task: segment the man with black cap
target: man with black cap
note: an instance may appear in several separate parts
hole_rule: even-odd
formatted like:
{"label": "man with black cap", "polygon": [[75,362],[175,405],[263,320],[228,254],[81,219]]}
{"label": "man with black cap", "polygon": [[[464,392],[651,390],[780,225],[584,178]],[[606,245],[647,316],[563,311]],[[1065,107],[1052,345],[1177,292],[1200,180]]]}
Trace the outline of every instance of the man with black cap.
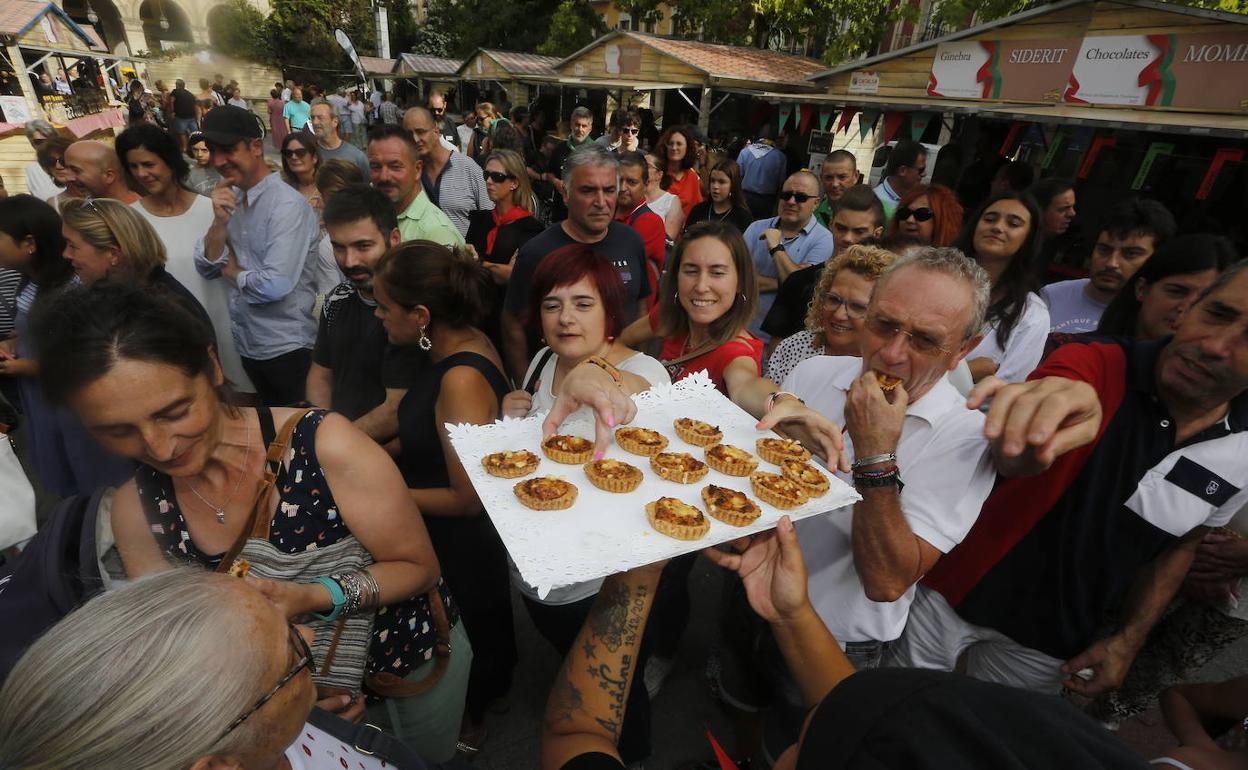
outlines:
{"label": "man with black cap", "polygon": [[214,212],[213,224],[195,246],[194,256],[197,269],[203,277],[228,281],[233,332],[244,367],[263,403],[276,406],[302,402],[317,326],[312,313],[315,297],[312,278],[317,263],[320,231],[316,215],[304,197],[269,170],[264,157],[263,132],[257,118],[250,111],[228,105],[212,109],[203,119],[202,132],[211,151],[211,163],[223,177],[211,194]]}

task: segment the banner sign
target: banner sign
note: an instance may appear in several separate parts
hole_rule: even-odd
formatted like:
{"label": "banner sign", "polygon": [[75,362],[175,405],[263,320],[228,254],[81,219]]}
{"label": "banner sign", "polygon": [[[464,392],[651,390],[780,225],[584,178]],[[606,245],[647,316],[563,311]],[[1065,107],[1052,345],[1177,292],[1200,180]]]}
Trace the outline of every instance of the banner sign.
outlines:
{"label": "banner sign", "polygon": [[1217,109],[1248,109],[1248,32],[1220,32],[1218,33],[1097,36],[1084,38],[1062,99],[1072,103]]}
{"label": "banner sign", "polygon": [[929,96],[1024,101],[1057,101],[1068,79],[1079,42],[1077,38],[1040,40],[989,40],[967,41],[940,44],[934,57],[927,90]]}
{"label": "banner sign", "polygon": [[1174,149],[1174,145],[1170,143],[1155,142],[1150,145],[1130,188],[1137,191],[1141,189],[1147,179],[1156,158],[1160,155],[1170,155]]}

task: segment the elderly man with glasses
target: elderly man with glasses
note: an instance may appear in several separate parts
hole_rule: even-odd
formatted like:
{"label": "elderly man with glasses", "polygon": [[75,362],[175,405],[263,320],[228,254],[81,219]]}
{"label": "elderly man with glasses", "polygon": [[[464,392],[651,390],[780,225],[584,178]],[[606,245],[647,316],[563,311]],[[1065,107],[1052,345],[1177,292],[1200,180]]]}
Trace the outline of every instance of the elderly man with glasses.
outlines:
{"label": "elderly man with glasses", "polygon": [[804,170],[790,175],[781,186],[778,216],[753,221],[744,234],[745,241],[751,252],[760,290],[758,311],[748,327],[755,336],[767,342],[769,336],[759,327],[775,300],[778,287],[791,275],[801,269],[823,263],[833,255],[834,246],[832,234],[813,217],[814,211],[819,202],[820,188],[819,181],[811,172]]}

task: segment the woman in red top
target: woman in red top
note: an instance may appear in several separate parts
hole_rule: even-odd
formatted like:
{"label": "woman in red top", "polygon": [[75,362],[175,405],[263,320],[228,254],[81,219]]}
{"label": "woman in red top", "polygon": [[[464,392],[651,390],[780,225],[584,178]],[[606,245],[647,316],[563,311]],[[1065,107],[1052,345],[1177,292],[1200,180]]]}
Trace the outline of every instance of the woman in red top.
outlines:
{"label": "woman in red top", "polygon": [[696,159],[691,138],[684,127],[677,126],[669,129],[661,136],[655,148],[663,174],[661,185],[663,189],[675,195],[680,199],[682,210],[686,218],[694,206],[703,200],[700,178],[693,167]]}
{"label": "woman in red top", "polygon": [[625,329],[619,341],[637,350],[648,341],[661,337],[663,341],[660,358],[674,381],[704,370],[717,388],[732,399],[734,388],[743,387],[760,376],[763,343],[748,332],[746,326],[756,310],[758,299],[757,283],[749,252],[739,232],[729,224],[707,221],[690,228],[678,245],[662,278],[659,302],[650,313]]}

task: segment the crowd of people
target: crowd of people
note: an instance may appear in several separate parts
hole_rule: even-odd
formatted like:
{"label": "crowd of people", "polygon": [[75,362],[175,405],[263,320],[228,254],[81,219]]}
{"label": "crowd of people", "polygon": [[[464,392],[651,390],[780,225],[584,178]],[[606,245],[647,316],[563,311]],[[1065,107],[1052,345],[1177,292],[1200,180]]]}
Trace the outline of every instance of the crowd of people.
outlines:
{"label": "crowd of people", "polygon": [[[836,149],[815,170],[791,169],[767,128],[732,157],[716,152],[697,125],[647,131],[638,112],[618,109],[605,125],[583,105],[570,112],[566,137],[551,137],[524,105],[502,114],[488,101],[452,120],[444,94],[400,112],[392,99],[276,83],[268,103],[269,133],[228,83],[191,93],[182,81],[156,104],[171,120],[134,119],[113,143],[68,140],[40,120],[26,128],[49,184],[0,201],[0,382],[20,411],[19,439],[39,488],[71,500],[98,499],[102,592],[46,632],[10,642],[0,705],[0,768],[381,767],[350,748],[311,751],[314,742],[360,745],[359,719],[388,735],[373,747],[447,764],[481,750],[489,710],[507,699],[519,656],[512,596],[564,664],[551,686],[538,765],[551,770],[640,767],[652,753],[652,699],[673,667],[693,601],[688,584],[697,553],[541,595],[517,571],[449,440],[446,426],[544,414],[547,433],[582,406],[595,412],[597,455],[636,411],[631,395],[699,373],[767,429],[799,441],[861,495],[860,502],[703,553],[726,574],[708,680],[739,730],[722,738],[737,767],[954,767],[959,766],[1143,767],[1110,730],[1160,698],[1184,746],[1162,761],[1177,767],[1223,767],[1200,716],[1243,717],[1248,686],[1174,687],[1248,630],[1240,592],[1248,565],[1248,262],[1220,235],[1183,231],[1156,200],[1124,198],[1083,229],[1096,234],[1085,278],[1050,282],[1047,267],[1078,214],[1077,186],[1006,162],[980,197],[926,181],[927,150],[915,141],[896,142],[878,186],[864,185],[854,154]],[[243,582],[222,574],[245,558],[251,570]],[[25,589],[17,572],[0,596]]]}

